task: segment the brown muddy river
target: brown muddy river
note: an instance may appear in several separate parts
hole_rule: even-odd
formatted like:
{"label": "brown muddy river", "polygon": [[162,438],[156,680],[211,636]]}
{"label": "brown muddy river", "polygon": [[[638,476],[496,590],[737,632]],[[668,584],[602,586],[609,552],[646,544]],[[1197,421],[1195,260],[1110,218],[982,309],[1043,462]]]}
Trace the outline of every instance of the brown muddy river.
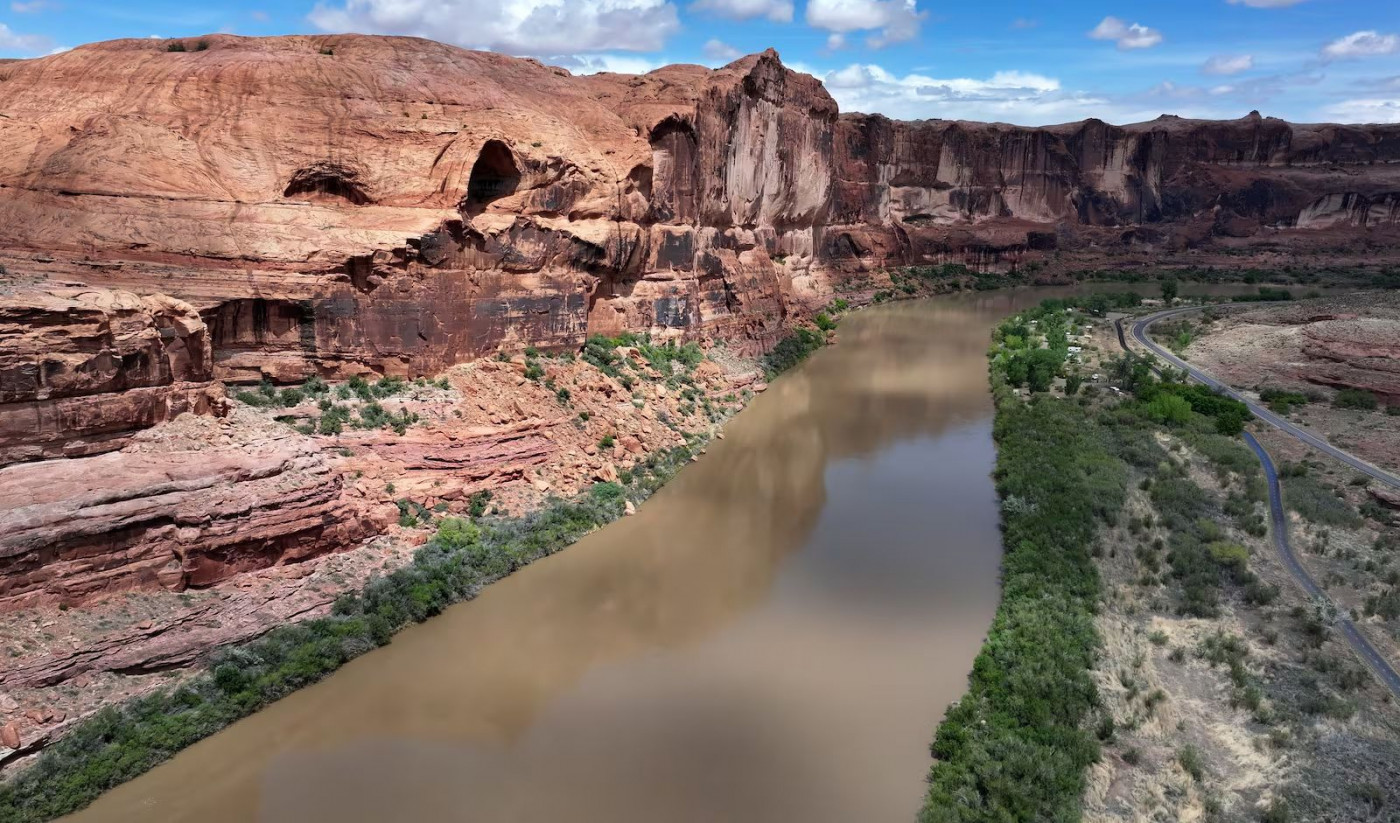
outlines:
{"label": "brown muddy river", "polygon": [[632,516],[514,575],[307,688],[183,752],[169,763],[107,794],[74,821],[570,821],[574,823],[808,821],[911,821],[922,799],[931,734],[948,703],[958,697],[997,604],[1000,550],[985,355],[994,322],[1051,292],[1023,290],[886,306],[854,314],[841,325],[841,341],[781,379],[727,426],[726,436]]}

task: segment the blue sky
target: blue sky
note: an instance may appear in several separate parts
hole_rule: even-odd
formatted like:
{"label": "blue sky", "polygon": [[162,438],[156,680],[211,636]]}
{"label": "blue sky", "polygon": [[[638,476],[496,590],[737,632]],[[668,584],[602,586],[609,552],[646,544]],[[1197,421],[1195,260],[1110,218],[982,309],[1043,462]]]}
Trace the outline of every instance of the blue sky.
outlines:
{"label": "blue sky", "polygon": [[0,0],[0,56],[29,57],[91,41],[122,37],[185,36],[221,31],[247,35],[352,31],[423,36],[471,47],[532,56],[578,71],[643,71],[675,61],[719,65],[745,53],[776,47],[787,64],[821,77],[844,111],[876,111],[898,118],[943,117],[1038,125],[1095,117],[1119,123],[1150,119],[1162,113],[1204,117],[1240,117],[1252,110],[1297,121],[1400,122],[1400,0],[1179,0],[1169,3],[1092,2],[948,2],[944,0],[290,0],[211,0],[195,3],[172,0]]}

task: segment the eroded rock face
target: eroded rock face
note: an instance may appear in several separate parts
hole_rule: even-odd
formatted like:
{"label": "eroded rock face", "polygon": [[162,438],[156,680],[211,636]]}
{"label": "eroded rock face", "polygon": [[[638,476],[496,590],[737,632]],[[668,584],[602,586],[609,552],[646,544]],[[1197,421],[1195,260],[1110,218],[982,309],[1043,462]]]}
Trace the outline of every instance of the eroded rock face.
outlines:
{"label": "eroded rock face", "polygon": [[[1395,228],[1400,171],[1386,166],[1400,159],[1400,127],[1299,126],[1254,114],[1236,121],[1198,121],[1166,116],[1151,122],[1119,127],[1096,120],[1039,129],[948,121],[896,122],[877,116],[843,116],[838,144],[843,166],[835,211],[838,223],[889,227],[908,236],[906,258],[988,251],[1023,253],[1088,239],[1126,244],[1147,242],[1170,246],[1196,244],[1212,236],[1251,237],[1266,229]],[[1065,224],[1085,228],[1079,238],[1055,234]]]}
{"label": "eroded rock face", "polygon": [[1304,380],[1340,388],[1355,388],[1372,392],[1389,401],[1400,399],[1400,322],[1392,316],[1357,316],[1320,319],[1302,326],[1303,354],[1309,359],[1308,368],[1299,371]]}
{"label": "eroded rock face", "polygon": [[361,539],[385,525],[361,514],[342,492],[342,481],[313,444],[288,432],[286,437],[265,442],[188,451],[118,452],[82,459],[18,464],[0,470],[0,497],[8,502],[0,514],[0,605],[13,608],[31,597],[75,601],[98,591],[156,585],[175,590],[214,583],[237,572],[299,560]]}
{"label": "eroded rock face", "polygon": [[190,305],[160,294],[140,296],[122,290],[47,290],[0,297],[0,466],[19,461],[90,454],[121,447],[133,432],[187,412],[208,413],[219,410],[223,391],[214,385],[210,342],[204,322]]}
{"label": "eroded rock face", "polygon": [[[0,68],[0,261],[0,468],[0,492],[9,491],[0,544],[5,574],[0,600],[42,591],[74,597],[105,587],[202,585],[251,568],[294,561],[374,534],[382,514],[359,505],[324,456],[289,434],[256,444],[205,444],[186,453],[129,447],[135,433],[184,412],[224,412],[220,383],[298,382],[311,375],[433,375],[501,350],[577,348],[589,334],[644,330],[664,337],[724,339],[750,355],[773,345],[793,319],[829,302],[837,286],[887,265],[957,262],[1002,269],[1080,248],[1170,249],[1294,242],[1323,235],[1399,245],[1400,127],[1296,126],[1256,115],[1223,124],[1170,118],[1120,128],[1097,121],[1042,128],[843,115],[817,79],[786,69],[772,50],[715,69],[673,65],[642,76],[574,75],[539,63],[409,38],[346,36],[257,38],[211,35],[205,49],[170,52],[165,41],[117,40]],[[555,451],[542,429],[506,438],[397,439],[372,446],[384,462],[463,478],[524,471]],[[571,483],[609,467],[580,465]]]}
{"label": "eroded rock face", "polygon": [[645,330],[671,335],[724,337],[753,352],[772,344],[789,316],[819,306],[848,275],[891,263],[960,262],[993,269],[1048,259],[1058,248],[1182,248],[1223,241],[1282,243],[1319,234],[1391,238],[1400,183],[1400,127],[1297,126],[1256,115],[1226,123],[1168,118],[1120,128],[1097,121],[1041,128],[844,115],[816,79],[785,69],[771,50],[717,70],[673,65],[642,76],[575,76],[539,63],[406,38],[351,36],[248,38],[213,35],[204,50],[169,52],[164,41],[116,40],[3,67],[0,123],[0,245],[25,274],[170,295],[197,306],[209,330],[214,377],[239,382],[365,373],[426,374],[504,348],[577,345],[588,333]]}

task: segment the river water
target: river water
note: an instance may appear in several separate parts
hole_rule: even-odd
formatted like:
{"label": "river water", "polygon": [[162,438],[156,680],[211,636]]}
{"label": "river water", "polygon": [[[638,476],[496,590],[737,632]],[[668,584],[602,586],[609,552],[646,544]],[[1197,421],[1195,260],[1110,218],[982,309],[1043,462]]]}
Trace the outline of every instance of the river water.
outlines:
{"label": "river water", "polygon": [[999,536],[985,354],[995,321],[1052,293],[1036,288],[881,306],[846,318],[839,341],[778,381],[726,427],[726,436],[631,516],[486,589],[480,597],[398,635],[390,645],[183,752],[152,772],[109,793],[74,819],[84,821],[570,821],[574,823],[808,821],[911,821],[922,799],[931,734],[948,704],[959,697],[998,600]]}

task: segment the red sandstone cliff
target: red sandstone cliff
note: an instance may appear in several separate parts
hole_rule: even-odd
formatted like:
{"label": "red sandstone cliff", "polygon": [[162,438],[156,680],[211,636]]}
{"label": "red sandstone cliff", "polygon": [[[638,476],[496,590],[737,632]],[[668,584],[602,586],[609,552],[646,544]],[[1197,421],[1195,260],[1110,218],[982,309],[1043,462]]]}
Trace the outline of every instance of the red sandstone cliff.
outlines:
{"label": "red sandstone cliff", "polygon": [[818,80],[785,69],[771,50],[717,70],[675,65],[641,76],[575,76],[539,63],[414,39],[358,36],[252,38],[212,35],[171,53],[165,41],[113,41],[0,68],[0,243],[13,273],[169,295],[197,306],[208,327],[215,378],[296,380],[310,373],[430,373],[506,346],[578,344],[587,332],[645,328],[726,337],[758,350],[775,340],[789,311],[823,299],[841,272],[870,265],[952,261],[1013,263],[1092,243],[1167,249],[1256,236],[1277,244],[1300,234],[1342,231],[1393,238],[1400,230],[1400,127],[1297,126],[1257,116],[1217,123],[1170,118],[1120,128],[1097,121],[1043,128],[841,115]]}
{"label": "red sandstone cliff", "polygon": [[[675,65],[641,76],[577,76],[539,63],[414,39],[359,36],[248,38],[212,34],[171,52],[166,41],[132,40],[93,44],[45,58],[0,64],[0,376],[0,487],[15,489],[0,552],[11,572],[0,593],[42,592],[62,561],[89,578],[192,583],[342,545],[376,528],[344,503],[342,481],[294,445],[182,464],[132,455],[87,467],[12,464],[92,455],[124,447],[135,432],[185,412],[223,412],[221,382],[300,381],[310,375],[430,375],[497,350],[578,346],[587,334],[635,330],[674,336],[723,338],[752,353],[776,341],[790,317],[825,303],[842,279],[883,265],[955,261],[1008,267],[1083,248],[1138,250],[1301,248],[1321,237],[1400,246],[1400,126],[1298,126],[1256,116],[1216,123],[1168,118],[1119,128],[1097,121],[1042,128],[843,115],[817,79],[787,70],[771,50],[720,69]],[[61,476],[72,493],[62,500],[29,500],[21,491]]]}
{"label": "red sandstone cliff", "polygon": [[[0,611],[127,588],[203,588],[237,576],[239,585],[309,572],[316,557],[392,528],[394,496],[458,507],[468,493],[511,485],[574,492],[585,482],[614,476],[645,450],[665,448],[675,433],[651,409],[699,428],[708,414],[657,387],[637,406],[630,391],[581,365],[550,367],[592,418],[561,413],[551,389],[526,380],[523,365],[483,362],[454,373],[454,390],[414,402],[430,421],[406,437],[299,435],[228,401],[220,383],[431,374],[497,351],[577,347],[589,333],[650,331],[663,337],[722,338],[751,354],[772,345],[788,322],[884,265],[961,262],[1000,269],[1105,251],[1154,262],[1163,254],[1297,253],[1324,244],[1400,250],[1400,126],[1298,126],[1257,116],[1220,123],[1164,118],[1119,128],[1095,120],[1046,129],[843,114],[817,80],[784,68],[773,51],[719,69],[672,65],[643,76],[576,76],[529,60],[462,50],[425,40],[363,36],[245,38],[214,34],[169,52],[167,40],[97,43],[38,60],[0,62]],[[213,599],[56,651],[0,682],[54,684],[85,673],[151,671],[327,605],[336,588],[320,581],[294,596],[262,590],[219,606]],[[353,551],[334,558],[347,564],[339,586],[377,569],[382,557]],[[700,382],[718,404],[754,378],[713,374]],[[619,435],[613,455],[599,454],[602,435]]]}

